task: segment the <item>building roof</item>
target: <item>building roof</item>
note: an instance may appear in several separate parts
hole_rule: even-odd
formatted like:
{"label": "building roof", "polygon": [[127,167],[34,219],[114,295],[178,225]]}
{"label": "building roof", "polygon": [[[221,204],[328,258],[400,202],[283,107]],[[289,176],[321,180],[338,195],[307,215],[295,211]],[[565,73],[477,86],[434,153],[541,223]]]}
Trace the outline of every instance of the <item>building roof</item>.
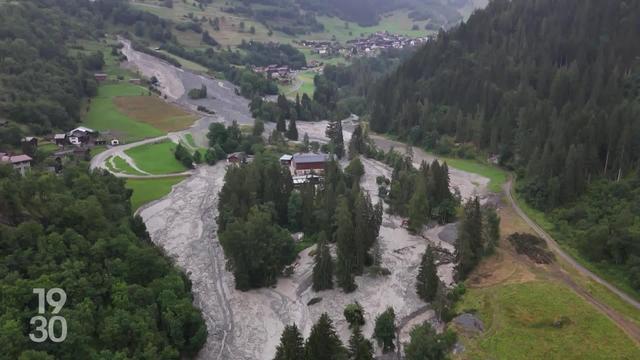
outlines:
{"label": "building roof", "polygon": [[289,154],[285,154],[280,157],[280,161],[291,161],[293,157],[294,156]]}
{"label": "building roof", "polygon": [[35,139],[36,141],[37,139],[38,138],[31,136],[27,136],[22,139],[23,142],[30,142]]}
{"label": "building roof", "polygon": [[321,153],[318,154],[314,153],[297,153],[293,155],[293,160],[296,164],[311,163],[316,163],[325,162],[329,159],[328,158],[327,154]]}
{"label": "building roof", "polygon": [[79,126],[81,127],[78,127],[69,131],[68,134],[71,134],[77,131],[80,131],[86,133],[92,133],[96,132],[92,129],[83,126]]}
{"label": "building roof", "polygon": [[13,164],[23,162],[29,162],[33,160],[30,156],[26,155],[22,154],[24,155],[11,156],[10,158],[10,162]]}
{"label": "building roof", "polygon": [[26,155],[21,155],[11,156],[5,153],[0,153],[0,162],[7,162],[13,164],[15,164],[25,162],[29,162],[33,160],[30,156]]}
{"label": "building roof", "polygon": [[66,134],[62,133],[60,134],[56,134],[54,135],[54,139],[59,140],[57,139],[61,139],[62,140],[66,138]]}

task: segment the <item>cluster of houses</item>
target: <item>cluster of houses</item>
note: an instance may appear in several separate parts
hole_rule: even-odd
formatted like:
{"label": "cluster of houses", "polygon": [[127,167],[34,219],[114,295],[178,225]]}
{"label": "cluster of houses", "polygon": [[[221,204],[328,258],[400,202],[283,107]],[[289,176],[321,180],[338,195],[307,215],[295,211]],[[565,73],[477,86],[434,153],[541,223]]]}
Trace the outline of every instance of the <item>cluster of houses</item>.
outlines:
{"label": "cluster of houses", "polygon": [[81,126],[64,133],[54,134],[52,139],[55,144],[59,146],[71,145],[89,147],[99,145],[109,145],[114,146],[119,145],[119,140],[115,138],[107,139],[100,137],[98,132],[92,129]]}
{"label": "cluster of houses", "polygon": [[265,67],[253,67],[253,71],[257,73],[266,75],[266,77],[277,81],[283,84],[289,84],[292,82],[294,71],[290,67],[285,65],[281,66],[279,65],[273,64]]}
{"label": "cluster of houses", "polygon": [[348,54],[355,56],[368,55],[375,54],[381,50],[390,49],[402,49],[422,45],[430,40],[429,36],[413,38],[401,35],[393,34],[386,31],[382,32],[377,32],[366,37],[347,41],[346,49]]}
{"label": "cluster of houses", "polygon": [[401,49],[418,46],[431,40],[430,36],[412,38],[407,36],[394,34],[385,31],[371,34],[365,37],[348,40],[344,46],[337,42],[327,41],[305,40],[300,41],[300,45],[310,48],[312,53],[327,57],[341,55],[346,58],[361,56],[374,56],[379,54],[381,50],[390,49]]}
{"label": "cluster of houses", "polygon": [[[82,158],[87,156],[90,149],[95,146],[104,145],[108,145],[115,146],[120,144],[118,139],[112,138],[108,140],[100,136],[98,132],[92,129],[81,126],[64,133],[54,134],[46,139],[58,146],[58,149],[49,154],[57,164],[61,164],[63,158],[67,157]],[[38,138],[32,136],[28,136],[21,139],[22,149],[23,154],[15,154],[0,152],[0,164],[8,164],[12,165],[14,169],[24,175],[30,170],[33,158],[27,154],[34,154],[38,147]]]}

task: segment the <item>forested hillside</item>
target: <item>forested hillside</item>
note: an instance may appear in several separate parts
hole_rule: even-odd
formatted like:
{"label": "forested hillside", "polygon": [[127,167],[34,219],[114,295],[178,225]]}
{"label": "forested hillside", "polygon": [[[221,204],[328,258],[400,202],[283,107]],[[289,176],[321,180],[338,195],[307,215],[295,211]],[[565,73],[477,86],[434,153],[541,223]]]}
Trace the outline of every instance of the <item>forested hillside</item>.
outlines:
{"label": "forested hillside", "polygon": [[[501,165],[516,169],[521,177],[521,194],[536,208],[547,210],[571,204],[579,198],[584,204],[604,211],[605,201],[589,201],[597,195],[592,190],[586,198],[579,197],[598,179],[606,179],[597,189],[613,193],[622,204],[633,195],[609,189],[612,182],[631,184],[640,164],[640,51],[639,34],[640,2],[625,0],[609,1],[583,0],[495,0],[486,9],[476,12],[467,22],[451,32],[440,34],[437,40],[428,44],[377,85],[372,98],[371,126],[375,131],[392,133],[432,151],[460,156],[497,155]],[[640,254],[638,232],[629,230],[637,227],[638,208],[630,207],[631,217],[624,222],[621,213],[607,213],[606,222],[601,221],[599,246],[584,254],[590,259],[633,267],[631,254]],[[559,215],[588,233],[597,221],[585,211]],[[586,241],[580,247],[584,249],[595,244]],[[623,229],[625,234],[618,236],[611,235]]]}
{"label": "forested hillside", "polygon": [[456,31],[441,34],[438,40],[429,44],[378,86],[371,125],[374,130],[394,133],[434,149],[450,135],[458,143],[471,143],[480,149],[499,154],[501,163],[521,167],[538,186],[528,193],[538,207],[551,207],[576,198],[590,178],[601,175],[616,179],[637,168],[640,151],[640,122],[638,98],[640,67],[637,57],[640,52],[640,44],[635,40],[640,33],[637,23],[640,12],[640,3],[632,1],[580,1],[576,0],[508,1],[494,1],[487,10],[480,11]]}
{"label": "forested hillside", "polygon": [[75,42],[82,39],[98,39],[104,36],[108,26],[125,29],[136,26],[144,28],[148,37],[157,40],[166,39],[171,36],[167,23],[154,15],[132,9],[122,0],[89,2],[81,0],[31,0],[0,4],[0,118],[11,120],[14,125],[0,130],[0,143],[18,145],[22,130],[29,128],[31,134],[43,134],[56,129],[68,129],[79,121],[83,98],[96,95],[97,85],[93,77],[93,72],[99,72],[104,64],[102,54],[95,53],[90,56],[73,56],[68,48]]}
{"label": "forested hillside", "polygon": [[[5,359],[181,359],[193,357],[204,343],[207,331],[199,311],[192,305],[191,284],[151,242],[141,218],[132,219],[129,201],[131,191],[125,189],[123,180],[100,172],[88,173],[85,167],[67,167],[61,176],[45,173],[22,177],[7,166],[0,166],[0,294],[0,347]],[[41,343],[31,342],[28,335],[34,331],[29,319],[38,313],[37,297],[32,288],[62,288],[68,297],[60,313],[69,325],[66,341],[55,344],[49,341]]]}

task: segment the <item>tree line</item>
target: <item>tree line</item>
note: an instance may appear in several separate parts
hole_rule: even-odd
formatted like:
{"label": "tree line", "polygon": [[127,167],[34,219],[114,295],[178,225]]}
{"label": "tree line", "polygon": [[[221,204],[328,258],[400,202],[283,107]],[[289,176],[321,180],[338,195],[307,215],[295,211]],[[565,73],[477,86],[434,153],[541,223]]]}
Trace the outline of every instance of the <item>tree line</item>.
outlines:
{"label": "tree line", "polygon": [[[66,167],[59,176],[34,171],[25,177],[16,174],[10,167],[0,165],[0,278],[3,297],[0,312],[0,344],[7,358],[63,359],[68,358],[145,358],[179,359],[195,356],[206,340],[207,330],[200,313],[192,304],[191,284],[185,275],[177,269],[161,250],[152,244],[141,217],[131,217],[130,201],[131,191],[125,188],[124,181],[104,172],[89,173],[84,165]],[[53,346],[51,342],[38,343],[30,341],[28,334],[35,330],[28,322],[37,312],[37,302],[31,289],[61,287],[68,296],[61,314],[70,326],[66,340]]]}
{"label": "tree line", "polygon": [[[331,320],[327,314],[323,313],[312,327],[309,337],[305,340],[302,334],[295,324],[285,326],[276,350],[274,360],[373,360],[375,355],[374,346],[372,341],[364,337],[361,328],[364,323],[363,308],[357,303],[347,305],[344,311],[345,318],[350,325],[352,332],[347,347],[340,339]],[[410,333],[410,342],[406,345],[404,358],[408,360],[422,360],[426,359],[441,360],[447,359],[447,354],[455,343],[457,338],[455,333],[450,330],[438,335],[427,321],[413,327]],[[390,307],[376,317],[373,338],[385,354],[391,352],[395,349],[396,333],[396,322],[394,310]]]}

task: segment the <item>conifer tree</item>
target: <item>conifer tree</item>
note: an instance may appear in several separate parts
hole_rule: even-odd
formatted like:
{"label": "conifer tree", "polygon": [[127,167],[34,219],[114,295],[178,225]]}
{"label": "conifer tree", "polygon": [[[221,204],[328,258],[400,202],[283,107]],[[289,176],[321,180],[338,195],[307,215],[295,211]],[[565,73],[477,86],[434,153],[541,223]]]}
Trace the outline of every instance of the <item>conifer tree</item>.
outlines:
{"label": "conifer tree", "polygon": [[426,187],[425,182],[420,179],[417,179],[417,184],[416,189],[409,203],[408,210],[409,220],[409,230],[413,233],[419,233],[429,218],[429,206],[427,198]]}
{"label": "conifer tree", "polygon": [[338,205],[336,209],[336,219],[337,227],[336,232],[337,254],[337,281],[339,286],[347,293],[355,290],[356,286],[353,273],[354,269],[354,255],[356,251],[354,241],[354,229],[352,221],[352,216],[346,198],[341,196],[338,200]]}
{"label": "conifer tree", "polygon": [[396,337],[395,312],[393,308],[391,306],[376,318],[374,333],[374,337],[377,341],[379,346],[381,346],[384,353],[386,353],[395,349],[394,341]]}
{"label": "conifer tree", "polygon": [[280,343],[277,348],[274,360],[299,360],[304,358],[304,340],[300,332],[295,324],[290,325],[286,325],[280,339]]}
{"label": "conifer tree", "polygon": [[464,280],[477,264],[484,253],[484,239],[482,225],[482,215],[478,198],[468,200],[464,207],[463,215],[458,228],[458,237],[456,243],[456,259],[457,263],[456,270],[456,276],[457,280]]}
{"label": "conifer tree", "polygon": [[357,274],[362,274],[365,264],[367,254],[369,247],[369,242],[368,235],[371,230],[369,220],[368,211],[364,196],[360,192],[356,198],[354,206],[355,229],[354,236],[354,241],[355,249],[354,256],[353,271]]}
{"label": "conifer tree", "polygon": [[321,232],[318,236],[318,243],[315,258],[315,264],[313,270],[313,287],[314,291],[319,291],[333,288],[333,260],[332,260],[325,232]]}
{"label": "conifer tree", "polygon": [[435,262],[435,254],[432,247],[428,246],[424,254],[423,254],[416,285],[417,295],[426,302],[431,302],[435,297],[439,281],[437,273],[437,268]]}
{"label": "conifer tree", "polygon": [[352,360],[372,360],[374,353],[373,348],[373,344],[367,339],[363,337],[360,327],[356,326],[353,330],[352,336],[349,341],[349,358]]}
{"label": "conifer tree", "polygon": [[280,114],[278,117],[276,125],[276,130],[279,132],[284,133],[287,131],[286,122],[285,118],[283,114]]}
{"label": "conifer tree", "polygon": [[291,118],[290,122],[289,123],[289,127],[286,133],[286,136],[288,139],[297,141],[298,139],[298,132],[295,118]]}
{"label": "conifer tree", "polygon": [[305,344],[305,353],[304,360],[339,360],[343,359],[346,352],[341,341],[338,336],[334,328],[331,320],[327,314],[323,313],[311,329],[311,332]]}
{"label": "conifer tree", "polygon": [[285,120],[286,119],[290,119],[291,117],[290,109],[290,105],[288,100],[284,94],[279,94],[277,100],[277,104]]}
{"label": "conifer tree", "polygon": [[326,136],[330,139],[332,145],[336,156],[340,159],[344,156],[345,149],[344,145],[344,141],[342,129],[342,121],[338,119],[337,120],[333,120],[329,122],[326,132]]}

